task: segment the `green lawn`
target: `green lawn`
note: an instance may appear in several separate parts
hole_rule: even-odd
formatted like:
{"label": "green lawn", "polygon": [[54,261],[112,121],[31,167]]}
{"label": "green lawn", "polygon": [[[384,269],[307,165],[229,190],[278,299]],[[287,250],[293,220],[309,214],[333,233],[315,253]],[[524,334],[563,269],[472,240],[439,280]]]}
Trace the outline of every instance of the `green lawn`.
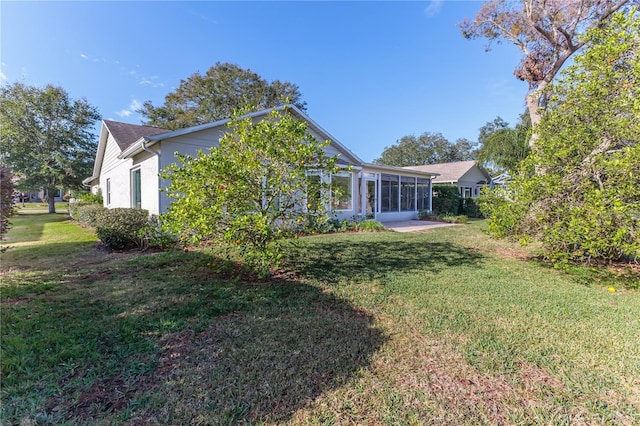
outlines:
{"label": "green lawn", "polygon": [[336,234],[302,238],[289,247],[283,270],[273,280],[260,282],[237,277],[242,265],[233,265],[208,251],[110,253],[100,249],[93,232],[68,221],[64,215],[22,214],[15,217],[0,262],[2,373],[0,424],[400,424],[640,424],[640,293],[632,276],[579,269],[570,274],[525,259],[531,253],[508,243],[491,240],[482,233],[483,222],[411,234],[391,233]]}

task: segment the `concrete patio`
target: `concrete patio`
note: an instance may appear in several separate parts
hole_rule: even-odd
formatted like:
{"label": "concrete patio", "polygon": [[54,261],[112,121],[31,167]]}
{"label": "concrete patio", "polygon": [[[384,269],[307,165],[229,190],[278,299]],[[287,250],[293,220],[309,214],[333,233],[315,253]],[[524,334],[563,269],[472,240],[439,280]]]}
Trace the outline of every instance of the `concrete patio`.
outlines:
{"label": "concrete patio", "polygon": [[386,222],[384,224],[387,228],[397,232],[417,232],[434,228],[452,226],[456,226],[460,224],[457,224],[418,220],[407,220],[409,221]]}

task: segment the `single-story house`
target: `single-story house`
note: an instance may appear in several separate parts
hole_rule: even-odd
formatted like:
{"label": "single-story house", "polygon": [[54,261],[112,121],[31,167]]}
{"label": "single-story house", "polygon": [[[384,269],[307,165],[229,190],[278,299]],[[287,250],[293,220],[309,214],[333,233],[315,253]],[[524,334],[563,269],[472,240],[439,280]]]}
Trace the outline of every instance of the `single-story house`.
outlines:
{"label": "single-story house", "polygon": [[[195,155],[201,150],[206,153],[211,147],[215,147],[224,133],[228,131],[227,125],[229,119],[214,122],[173,131],[147,126],[123,123],[107,120],[102,122],[97,152],[92,176],[82,182],[95,193],[100,189],[102,193],[105,207],[143,208],[154,214],[166,212],[171,201],[163,190],[169,183],[159,177],[159,172],[177,160],[175,153]],[[343,193],[339,203],[332,212],[338,219],[365,216],[381,221],[416,219],[419,211],[432,209],[432,180],[437,174],[426,171],[384,166],[366,163],[316,123],[294,106],[281,107],[298,119],[306,121],[309,133],[320,141],[329,140],[330,144],[324,150],[329,155],[337,155],[339,164],[350,167],[350,171],[332,175],[331,179],[342,188]],[[247,115],[258,122],[273,110],[269,109]]]}
{"label": "single-story house", "polygon": [[466,198],[474,198],[480,195],[481,188],[491,184],[491,176],[475,161],[460,161],[456,162],[443,163],[415,166],[407,166],[406,169],[417,170],[437,174],[433,181],[434,184],[453,184],[457,186],[461,197]]}

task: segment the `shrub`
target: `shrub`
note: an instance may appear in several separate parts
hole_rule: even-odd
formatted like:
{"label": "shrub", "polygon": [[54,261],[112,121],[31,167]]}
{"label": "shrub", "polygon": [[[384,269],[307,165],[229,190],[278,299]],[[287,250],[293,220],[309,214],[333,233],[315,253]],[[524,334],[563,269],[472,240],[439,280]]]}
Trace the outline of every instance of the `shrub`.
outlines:
{"label": "shrub", "polygon": [[92,204],[96,204],[103,205],[104,203],[102,194],[101,189],[97,189],[99,190],[95,193],[87,192],[79,193],[76,198],[81,201],[85,203]]}
{"label": "shrub", "polygon": [[12,180],[13,174],[9,168],[2,165],[0,165],[0,240],[3,236],[9,229],[9,217],[13,215],[14,211],[13,198],[13,184]]}
{"label": "shrub", "polygon": [[146,225],[138,231],[138,237],[143,248],[151,248],[166,249],[174,247],[178,244],[178,238],[164,231],[163,230],[160,222],[158,216],[151,214]]}
{"label": "shrub", "polygon": [[475,198],[468,198],[464,199],[461,197],[459,207],[459,214],[463,214],[468,217],[477,218],[482,218],[483,216],[480,207],[477,202]]}
{"label": "shrub", "polygon": [[111,249],[120,250],[134,248],[144,248],[144,241],[141,237],[141,232],[149,223],[149,214],[147,210],[140,209],[118,208],[112,209],[105,209],[99,212],[96,216],[96,234],[101,241]]}
{"label": "shrub", "polygon": [[384,225],[379,222],[375,220],[370,219],[366,219],[356,223],[356,230],[362,232],[377,232],[384,231],[387,229]]}
{"label": "shrub", "polygon": [[441,214],[458,215],[460,196],[456,185],[444,184],[433,185],[433,192],[432,205],[433,211],[437,214]]}
{"label": "shrub", "polygon": [[96,218],[97,214],[106,209],[100,205],[94,204],[87,204],[71,203],[70,206],[74,206],[73,211],[70,207],[70,213],[72,218],[76,220],[80,223],[87,226],[96,227]]}

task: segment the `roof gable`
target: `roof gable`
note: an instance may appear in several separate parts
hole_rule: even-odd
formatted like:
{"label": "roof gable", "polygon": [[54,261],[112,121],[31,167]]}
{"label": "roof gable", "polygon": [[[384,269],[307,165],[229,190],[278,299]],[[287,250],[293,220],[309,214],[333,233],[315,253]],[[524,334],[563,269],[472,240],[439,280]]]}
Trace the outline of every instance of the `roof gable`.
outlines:
{"label": "roof gable", "polygon": [[440,174],[433,182],[456,182],[462,178],[466,174],[475,167],[483,173],[487,177],[487,181],[491,178],[477,165],[476,161],[470,160],[472,161],[464,161],[434,164],[415,166],[408,166],[404,168],[423,171]]}
{"label": "roof gable", "polygon": [[118,145],[121,151],[123,151],[141,138],[148,137],[170,132],[168,130],[157,127],[125,123],[109,120],[104,120],[104,123],[107,129]]}

